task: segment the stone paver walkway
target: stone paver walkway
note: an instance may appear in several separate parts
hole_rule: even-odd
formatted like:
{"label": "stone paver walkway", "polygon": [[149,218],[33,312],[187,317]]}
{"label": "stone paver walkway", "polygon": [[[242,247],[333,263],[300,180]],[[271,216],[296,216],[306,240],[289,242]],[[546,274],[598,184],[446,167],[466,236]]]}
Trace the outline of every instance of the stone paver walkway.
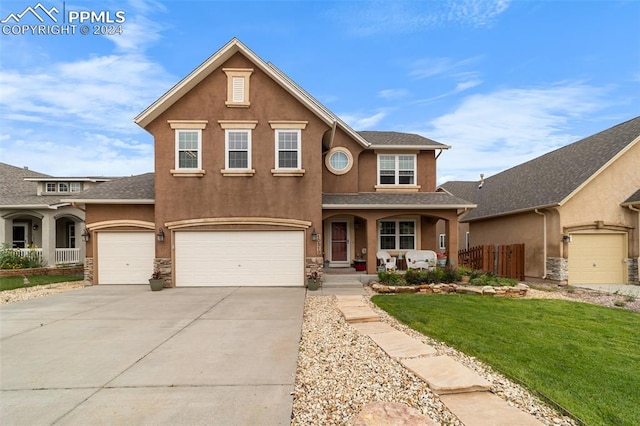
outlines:
{"label": "stone paver walkway", "polygon": [[352,325],[359,333],[369,336],[379,347],[427,383],[449,409],[454,414],[467,426],[504,425],[543,425],[535,417],[509,405],[506,401],[490,392],[490,383],[472,370],[448,356],[437,356],[435,348],[410,337],[385,323],[381,322],[379,317],[360,296],[337,296],[337,307],[342,313],[346,321]]}

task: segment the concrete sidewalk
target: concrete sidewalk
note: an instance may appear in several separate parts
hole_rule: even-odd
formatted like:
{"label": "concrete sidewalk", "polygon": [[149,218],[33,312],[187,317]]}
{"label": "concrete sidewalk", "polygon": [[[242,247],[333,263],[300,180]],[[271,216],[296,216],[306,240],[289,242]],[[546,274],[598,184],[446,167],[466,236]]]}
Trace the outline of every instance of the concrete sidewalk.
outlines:
{"label": "concrete sidewalk", "polygon": [[235,425],[258,424],[290,425],[290,420],[305,293],[304,288],[182,288],[151,292],[147,286],[95,286],[0,307],[0,417],[2,425],[151,424],[214,424]]}

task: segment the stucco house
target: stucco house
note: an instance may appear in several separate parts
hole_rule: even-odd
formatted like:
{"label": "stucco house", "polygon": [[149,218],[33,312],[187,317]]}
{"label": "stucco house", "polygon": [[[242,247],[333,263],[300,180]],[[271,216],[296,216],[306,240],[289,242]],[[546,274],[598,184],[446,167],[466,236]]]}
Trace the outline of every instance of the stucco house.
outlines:
{"label": "stucco house", "polygon": [[[434,249],[436,242],[435,223],[444,219],[449,234],[457,234],[459,208],[473,208],[471,203],[445,192],[436,192],[436,158],[448,146],[414,134],[391,132],[356,132],[273,65],[264,61],[238,40],[234,38],[136,117],[135,122],[155,137],[155,173],[111,181],[74,199],[86,209],[86,222],[90,237],[87,249],[87,276],[96,284],[146,282],[154,267],[162,272],[168,286],[265,285],[302,286],[309,271],[322,271],[324,266],[348,267],[357,256],[365,260],[368,273],[376,273],[379,248],[396,255],[410,249]],[[457,237],[449,242],[448,253],[457,253]]]}
{"label": "stucco house", "polygon": [[640,116],[480,181],[470,182],[447,182],[440,187],[448,193],[474,202],[478,206],[461,217],[459,235],[466,235],[470,245],[525,243],[525,275],[578,284],[605,284],[638,283],[638,268],[640,221]]}
{"label": "stucco house", "polygon": [[63,202],[62,198],[79,193],[110,179],[103,177],[55,177],[33,171],[23,167],[18,167],[0,162],[0,242],[19,250],[26,250],[30,247],[40,255],[45,265],[52,266],[62,264],[82,264],[85,254],[85,246],[82,240],[83,225],[85,217],[83,210],[72,206],[70,202]]}

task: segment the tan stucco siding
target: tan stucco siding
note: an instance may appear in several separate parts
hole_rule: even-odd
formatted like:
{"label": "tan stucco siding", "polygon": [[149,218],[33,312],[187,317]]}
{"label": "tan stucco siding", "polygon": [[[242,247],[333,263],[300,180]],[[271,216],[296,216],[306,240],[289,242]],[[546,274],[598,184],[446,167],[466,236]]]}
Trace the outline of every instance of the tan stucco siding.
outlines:
{"label": "tan stucco siding", "polygon": [[[90,204],[86,206],[86,223],[89,227],[93,224],[108,221],[118,221],[120,220],[133,221],[154,222],[154,205],[108,205]],[[87,257],[93,257],[93,240],[86,244],[86,253]],[[109,229],[111,230],[140,230],[136,228],[124,226],[125,227],[115,227]]]}
{"label": "tan stucco siding", "polygon": [[638,213],[619,205],[640,187],[640,144],[636,144],[597,176],[563,205],[559,209],[561,213],[561,226],[565,231],[583,227],[595,227],[596,221],[602,221],[604,226],[618,226],[628,228],[629,236],[629,256],[638,257],[638,240],[637,217]]}
{"label": "tan stucco siding", "polygon": [[[375,192],[377,181],[377,159],[378,153],[393,153],[398,154],[404,152],[395,150],[381,150],[377,151],[370,150],[362,152],[359,158],[359,168],[358,172],[359,178],[358,192]],[[434,151],[420,151],[417,156],[417,171],[416,169],[417,178],[416,182],[420,187],[419,192],[435,192],[436,186],[436,163]]]}
{"label": "tan stucco siding", "polygon": [[[353,158],[354,163],[350,171],[341,175],[337,175],[331,172],[325,165],[323,156],[322,168],[323,172],[322,180],[323,192],[328,193],[351,193],[358,192],[358,187],[359,171],[362,166],[359,161],[364,147],[350,137],[341,129],[336,130],[331,148],[339,147],[343,147],[349,150]],[[369,172],[375,174],[375,170]]]}
{"label": "tan stucco siding", "polygon": [[[532,212],[475,222],[469,224],[472,246],[525,243],[525,276],[542,277],[544,273],[543,222],[543,217]],[[549,218],[546,229],[549,236]]]}
{"label": "tan stucco siding", "polygon": [[[321,229],[322,157],[322,136],[331,128],[239,53],[217,69],[149,125],[147,129],[155,137],[156,219],[158,226],[167,222],[196,218],[237,217],[253,216],[298,219],[312,222],[312,228]],[[201,177],[176,177],[169,171],[175,168],[175,131],[168,125],[168,120],[207,120],[208,124],[202,132],[202,168],[206,173]],[[221,170],[225,168],[225,133],[218,120],[247,120],[258,121],[252,132],[252,168],[256,171],[253,176],[223,176]],[[305,129],[301,131],[301,165],[305,172],[303,176],[274,176],[271,171],[275,166],[275,132],[269,120],[294,120],[307,122]],[[221,68],[252,68],[249,99],[251,104],[248,108],[226,107],[227,77]],[[157,247],[157,257],[170,257],[170,242]],[[315,242],[307,241],[308,255],[316,255]]]}

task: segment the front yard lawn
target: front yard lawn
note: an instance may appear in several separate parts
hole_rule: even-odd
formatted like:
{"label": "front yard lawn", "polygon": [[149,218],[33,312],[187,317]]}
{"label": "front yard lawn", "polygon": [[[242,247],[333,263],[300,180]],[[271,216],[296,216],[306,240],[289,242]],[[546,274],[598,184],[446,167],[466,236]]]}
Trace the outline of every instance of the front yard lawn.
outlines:
{"label": "front yard lawn", "polygon": [[529,299],[511,299],[471,296],[395,294],[373,296],[372,301],[395,318],[422,333],[447,344],[492,366],[499,371],[558,403],[588,425],[640,425],[640,317],[638,313],[583,303],[555,300]]}
{"label": "front yard lawn", "polygon": [[79,281],[84,279],[82,275],[51,275],[49,276],[44,275],[40,276],[27,276],[30,283],[25,286],[23,282],[24,277],[20,276],[16,277],[0,277],[0,291],[16,289],[17,288],[28,287],[40,285],[45,285],[55,283],[74,281]]}

